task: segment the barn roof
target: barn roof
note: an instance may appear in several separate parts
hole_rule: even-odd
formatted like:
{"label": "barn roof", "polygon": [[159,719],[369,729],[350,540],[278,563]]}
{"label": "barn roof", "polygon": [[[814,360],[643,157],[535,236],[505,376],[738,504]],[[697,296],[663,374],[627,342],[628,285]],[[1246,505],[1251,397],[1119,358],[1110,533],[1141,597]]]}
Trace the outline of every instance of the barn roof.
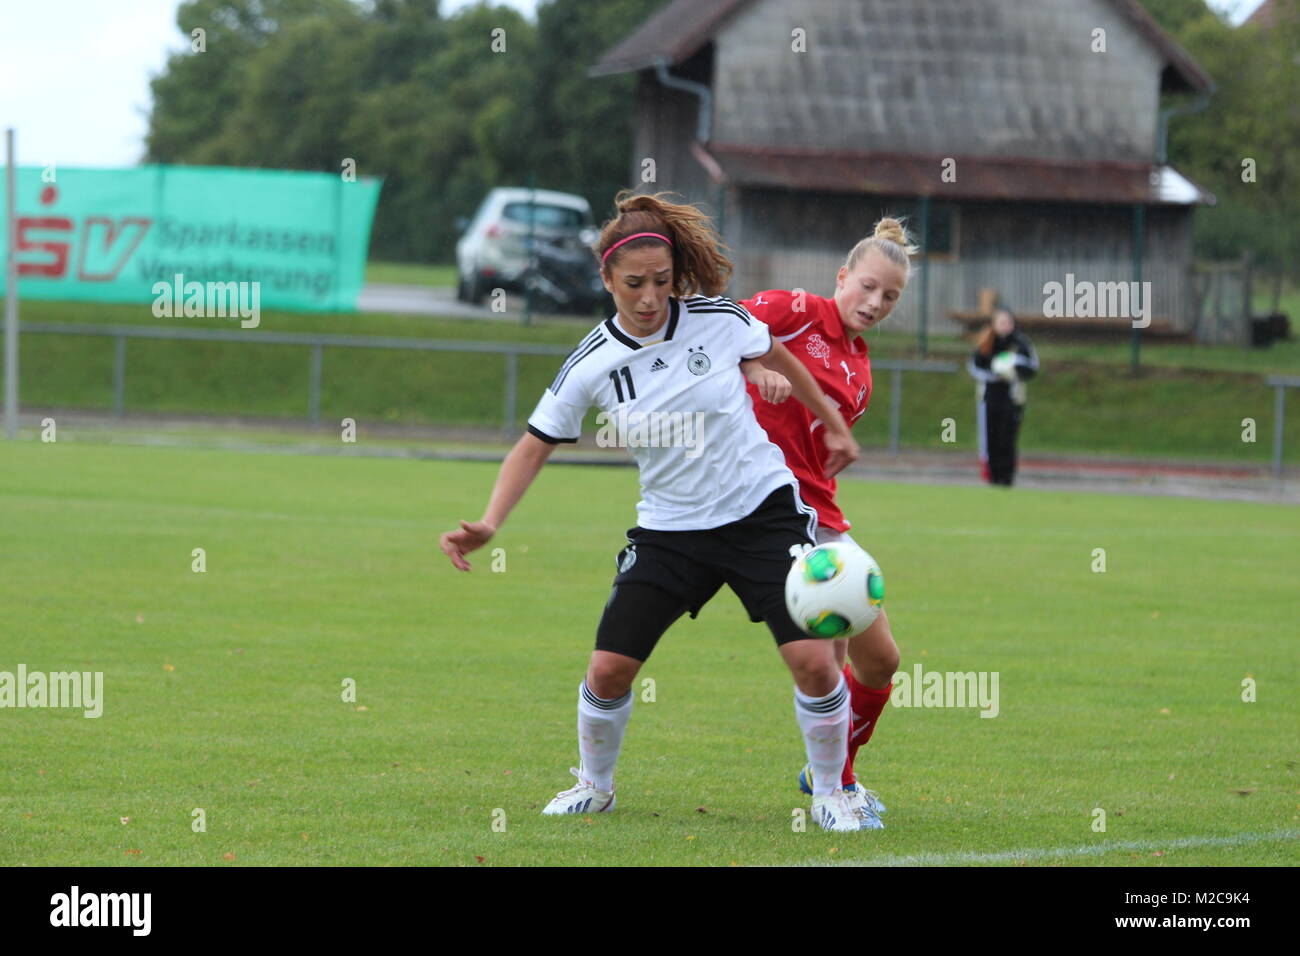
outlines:
{"label": "barn roof", "polygon": [[1274,0],[1265,0],[1242,25],[1255,25],[1266,29],[1274,27],[1277,21],[1278,12],[1274,4]]}
{"label": "barn roof", "polygon": [[1169,167],[1154,167],[1147,163],[955,157],[956,182],[944,183],[940,175],[946,157],[822,150],[792,147],[780,148],[714,144],[709,149],[731,184],[804,190],[865,193],[900,196],[929,196],[936,199],[1165,204],[1184,205],[1214,202],[1214,197]]}
{"label": "barn roof", "polygon": [[[754,0],[671,0],[602,56],[589,72],[593,77],[648,69],[661,59],[672,65],[681,64],[714,37],[725,19]],[[1126,18],[1165,58],[1167,66],[1162,77],[1162,87],[1170,92],[1205,91],[1214,88],[1212,79],[1179,44],[1163,31],[1137,0],[1110,0]]]}
{"label": "barn roof", "polygon": [[601,57],[588,73],[594,77],[652,68],[661,58],[673,66],[682,63],[715,35],[724,19],[752,0],[670,0]]}

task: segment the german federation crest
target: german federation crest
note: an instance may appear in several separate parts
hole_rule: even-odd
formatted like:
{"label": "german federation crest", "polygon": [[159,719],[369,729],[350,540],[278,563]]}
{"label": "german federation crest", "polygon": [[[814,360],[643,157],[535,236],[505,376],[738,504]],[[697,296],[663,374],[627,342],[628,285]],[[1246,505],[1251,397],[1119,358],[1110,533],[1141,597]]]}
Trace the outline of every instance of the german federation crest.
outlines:
{"label": "german federation crest", "polygon": [[709,370],[711,366],[711,362],[707,355],[703,353],[703,346],[687,349],[690,354],[688,359],[687,366],[690,372],[695,375],[700,376],[706,374]]}

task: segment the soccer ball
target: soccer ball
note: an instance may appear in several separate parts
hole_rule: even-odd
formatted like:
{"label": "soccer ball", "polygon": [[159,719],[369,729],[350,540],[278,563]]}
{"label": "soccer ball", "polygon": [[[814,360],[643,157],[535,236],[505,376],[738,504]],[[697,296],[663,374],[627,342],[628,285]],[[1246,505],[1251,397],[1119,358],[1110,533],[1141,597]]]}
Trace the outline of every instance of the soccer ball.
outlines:
{"label": "soccer ball", "polygon": [[786,605],[792,619],[806,633],[813,637],[830,638],[848,637],[862,632],[872,624],[880,612],[884,596],[884,579],[876,562],[867,552],[847,541],[826,543],[811,549],[796,558],[787,575],[785,590]]}
{"label": "soccer ball", "polygon": [[1009,351],[1004,351],[995,356],[991,362],[991,369],[994,374],[1003,379],[1009,381],[1015,378],[1016,353]]}

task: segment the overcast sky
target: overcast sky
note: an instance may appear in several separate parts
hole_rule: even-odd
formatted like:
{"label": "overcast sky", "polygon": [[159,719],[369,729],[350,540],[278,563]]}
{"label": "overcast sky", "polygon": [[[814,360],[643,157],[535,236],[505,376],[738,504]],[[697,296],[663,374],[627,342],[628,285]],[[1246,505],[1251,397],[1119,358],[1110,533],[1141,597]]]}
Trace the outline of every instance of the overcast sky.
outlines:
{"label": "overcast sky", "polygon": [[[175,12],[181,0],[24,0],[6,4],[0,20],[0,128],[13,126],[17,131],[17,156],[19,165],[129,166],[141,161],[150,100],[149,79],[162,70],[169,52],[186,48],[189,41],[175,28]],[[1230,12],[1235,23],[1244,20],[1263,0],[1211,0],[1211,5]],[[532,18],[538,0],[502,0]],[[473,0],[442,0],[443,13],[453,12]]]}

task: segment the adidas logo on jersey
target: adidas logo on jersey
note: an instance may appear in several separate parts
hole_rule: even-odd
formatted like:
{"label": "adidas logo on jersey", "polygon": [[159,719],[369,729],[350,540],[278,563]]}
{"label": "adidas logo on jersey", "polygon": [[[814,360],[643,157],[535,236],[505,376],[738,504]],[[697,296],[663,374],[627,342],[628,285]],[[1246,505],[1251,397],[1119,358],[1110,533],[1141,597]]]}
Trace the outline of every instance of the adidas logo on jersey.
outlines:
{"label": "adidas logo on jersey", "polygon": [[656,358],[650,369],[651,372],[667,369],[669,366],[660,358]]}

